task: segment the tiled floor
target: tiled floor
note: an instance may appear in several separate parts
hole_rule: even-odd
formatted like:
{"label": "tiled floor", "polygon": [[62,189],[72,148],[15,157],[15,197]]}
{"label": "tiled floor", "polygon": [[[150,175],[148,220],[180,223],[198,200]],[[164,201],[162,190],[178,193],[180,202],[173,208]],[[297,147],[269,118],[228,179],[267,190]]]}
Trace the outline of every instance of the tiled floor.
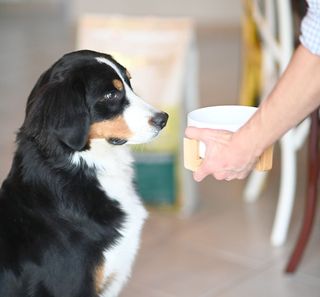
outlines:
{"label": "tiled floor", "polygon": [[[182,219],[174,213],[150,209],[150,217],[144,229],[141,249],[138,256],[132,277],[121,296],[126,297],[144,296],[151,297],[231,297],[266,296],[297,297],[304,296],[313,297],[320,296],[320,228],[316,227],[312,235],[312,239],[297,273],[290,276],[284,275],[283,270],[297,234],[303,209],[303,199],[305,179],[305,151],[300,152],[300,169],[298,178],[297,201],[287,244],[279,249],[270,246],[269,240],[277,199],[279,180],[278,152],[276,152],[275,168],[271,173],[261,198],[255,204],[245,204],[242,198],[244,182],[218,182],[212,179],[207,179],[201,184],[198,210],[191,217]],[[73,29],[64,18],[60,9],[49,13],[47,9],[9,10],[0,5],[0,136],[0,181],[8,172],[14,147],[14,133],[22,122],[26,98],[36,80],[42,71],[65,52],[73,49],[74,41]],[[203,29],[198,32],[200,59],[200,87],[202,104],[213,104],[236,103],[240,70],[240,39],[239,30],[234,29],[222,30]]]}

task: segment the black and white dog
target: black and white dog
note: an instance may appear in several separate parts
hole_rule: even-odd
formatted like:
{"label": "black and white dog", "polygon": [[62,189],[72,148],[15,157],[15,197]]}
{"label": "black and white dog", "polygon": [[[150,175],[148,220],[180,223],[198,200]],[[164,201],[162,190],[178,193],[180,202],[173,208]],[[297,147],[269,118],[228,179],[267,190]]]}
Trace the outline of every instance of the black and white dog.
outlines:
{"label": "black and white dog", "polygon": [[141,229],[147,214],[138,197],[133,184],[132,158],[126,144],[144,143],[153,139],[166,124],[168,117],[166,113],[158,111],[141,100],[131,89],[129,72],[110,56],[93,51],[83,50],[65,55],[41,76],[32,91],[28,99],[25,120],[17,135],[17,147],[11,170],[0,191],[0,297],[78,297],[117,296],[130,274],[132,265],[138,248]]}

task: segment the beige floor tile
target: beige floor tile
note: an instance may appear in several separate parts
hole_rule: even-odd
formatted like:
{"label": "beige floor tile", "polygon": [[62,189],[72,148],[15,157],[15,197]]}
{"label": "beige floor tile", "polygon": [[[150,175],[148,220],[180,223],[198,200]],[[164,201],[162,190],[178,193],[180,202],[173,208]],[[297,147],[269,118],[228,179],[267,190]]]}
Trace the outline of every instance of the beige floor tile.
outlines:
{"label": "beige floor tile", "polygon": [[296,276],[287,276],[282,273],[280,268],[285,263],[280,263],[253,276],[233,287],[219,294],[213,292],[203,296],[204,297],[210,297],[214,296],[221,297],[268,297],[272,296],[291,297],[299,297],[303,296],[314,297],[320,297],[320,280],[315,278]]}
{"label": "beige floor tile", "polygon": [[169,238],[156,248],[149,252],[149,256],[147,257],[141,253],[134,270],[131,282],[148,289],[153,289],[177,296],[184,296],[189,297],[201,296],[209,291],[218,291],[225,287],[230,286],[233,282],[237,282],[241,278],[251,272],[251,268],[225,259],[221,256],[212,255],[209,257],[201,251],[193,248],[192,243],[188,245],[175,240],[174,238]]}
{"label": "beige floor tile", "polygon": [[146,288],[146,287],[141,286],[134,284],[132,281],[127,284],[121,293],[119,297],[179,297],[169,294],[165,293],[161,291],[158,291]]}
{"label": "beige floor tile", "polygon": [[269,240],[272,221],[269,214],[265,213],[253,205],[243,205],[237,208],[238,209],[217,215],[213,217],[209,216],[205,219],[197,223],[190,227],[189,232],[182,233],[177,235],[179,239],[183,242],[193,241],[207,249],[222,251],[228,254],[246,258],[248,261],[252,260],[253,262],[262,264],[271,260],[274,256],[275,250],[270,248]]}

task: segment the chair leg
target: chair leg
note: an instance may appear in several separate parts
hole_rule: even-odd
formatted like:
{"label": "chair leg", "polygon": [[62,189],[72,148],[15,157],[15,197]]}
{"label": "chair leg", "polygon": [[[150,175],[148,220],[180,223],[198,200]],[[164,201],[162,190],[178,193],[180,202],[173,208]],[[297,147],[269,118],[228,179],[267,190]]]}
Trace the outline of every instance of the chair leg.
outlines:
{"label": "chair leg", "polygon": [[263,187],[266,181],[267,173],[268,172],[253,171],[250,176],[246,184],[244,191],[244,200],[249,203],[254,202],[258,199],[262,191]]}
{"label": "chair leg", "polygon": [[280,144],[281,152],[281,168],[280,189],[277,208],[274,222],[271,237],[271,242],[273,246],[282,246],[286,240],[287,235],[290,222],[295,195],[296,181],[296,170],[297,156],[296,151],[294,147],[294,131],[290,130],[281,140]]}
{"label": "chair leg", "polygon": [[319,174],[319,158],[318,154],[319,148],[318,139],[320,128],[319,130],[319,125],[318,110],[313,112],[311,118],[312,119],[309,140],[309,149],[308,172],[308,180],[306,200],[304,216],[303,223],[296,245],[286,268],[286,273],[294,273],[301,259],[310,235],[313,225],[316,207],[317,191],[317,185]]}

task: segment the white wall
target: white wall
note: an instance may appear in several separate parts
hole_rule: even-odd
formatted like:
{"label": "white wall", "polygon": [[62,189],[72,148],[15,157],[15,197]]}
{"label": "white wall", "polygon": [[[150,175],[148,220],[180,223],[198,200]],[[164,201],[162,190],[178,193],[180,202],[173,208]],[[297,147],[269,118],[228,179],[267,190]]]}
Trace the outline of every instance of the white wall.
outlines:
{"label": "white wall", "polygon": [[241,6],[242,1],[238,0],[89,0],[70,0],[68,4],[69,8],[69,12],[72,17],[76,17],[85,12],[136,15],[176,16],[189,16],[195,18],[197,22],[206,24],[229,25],[233,26],[240,24]]}

